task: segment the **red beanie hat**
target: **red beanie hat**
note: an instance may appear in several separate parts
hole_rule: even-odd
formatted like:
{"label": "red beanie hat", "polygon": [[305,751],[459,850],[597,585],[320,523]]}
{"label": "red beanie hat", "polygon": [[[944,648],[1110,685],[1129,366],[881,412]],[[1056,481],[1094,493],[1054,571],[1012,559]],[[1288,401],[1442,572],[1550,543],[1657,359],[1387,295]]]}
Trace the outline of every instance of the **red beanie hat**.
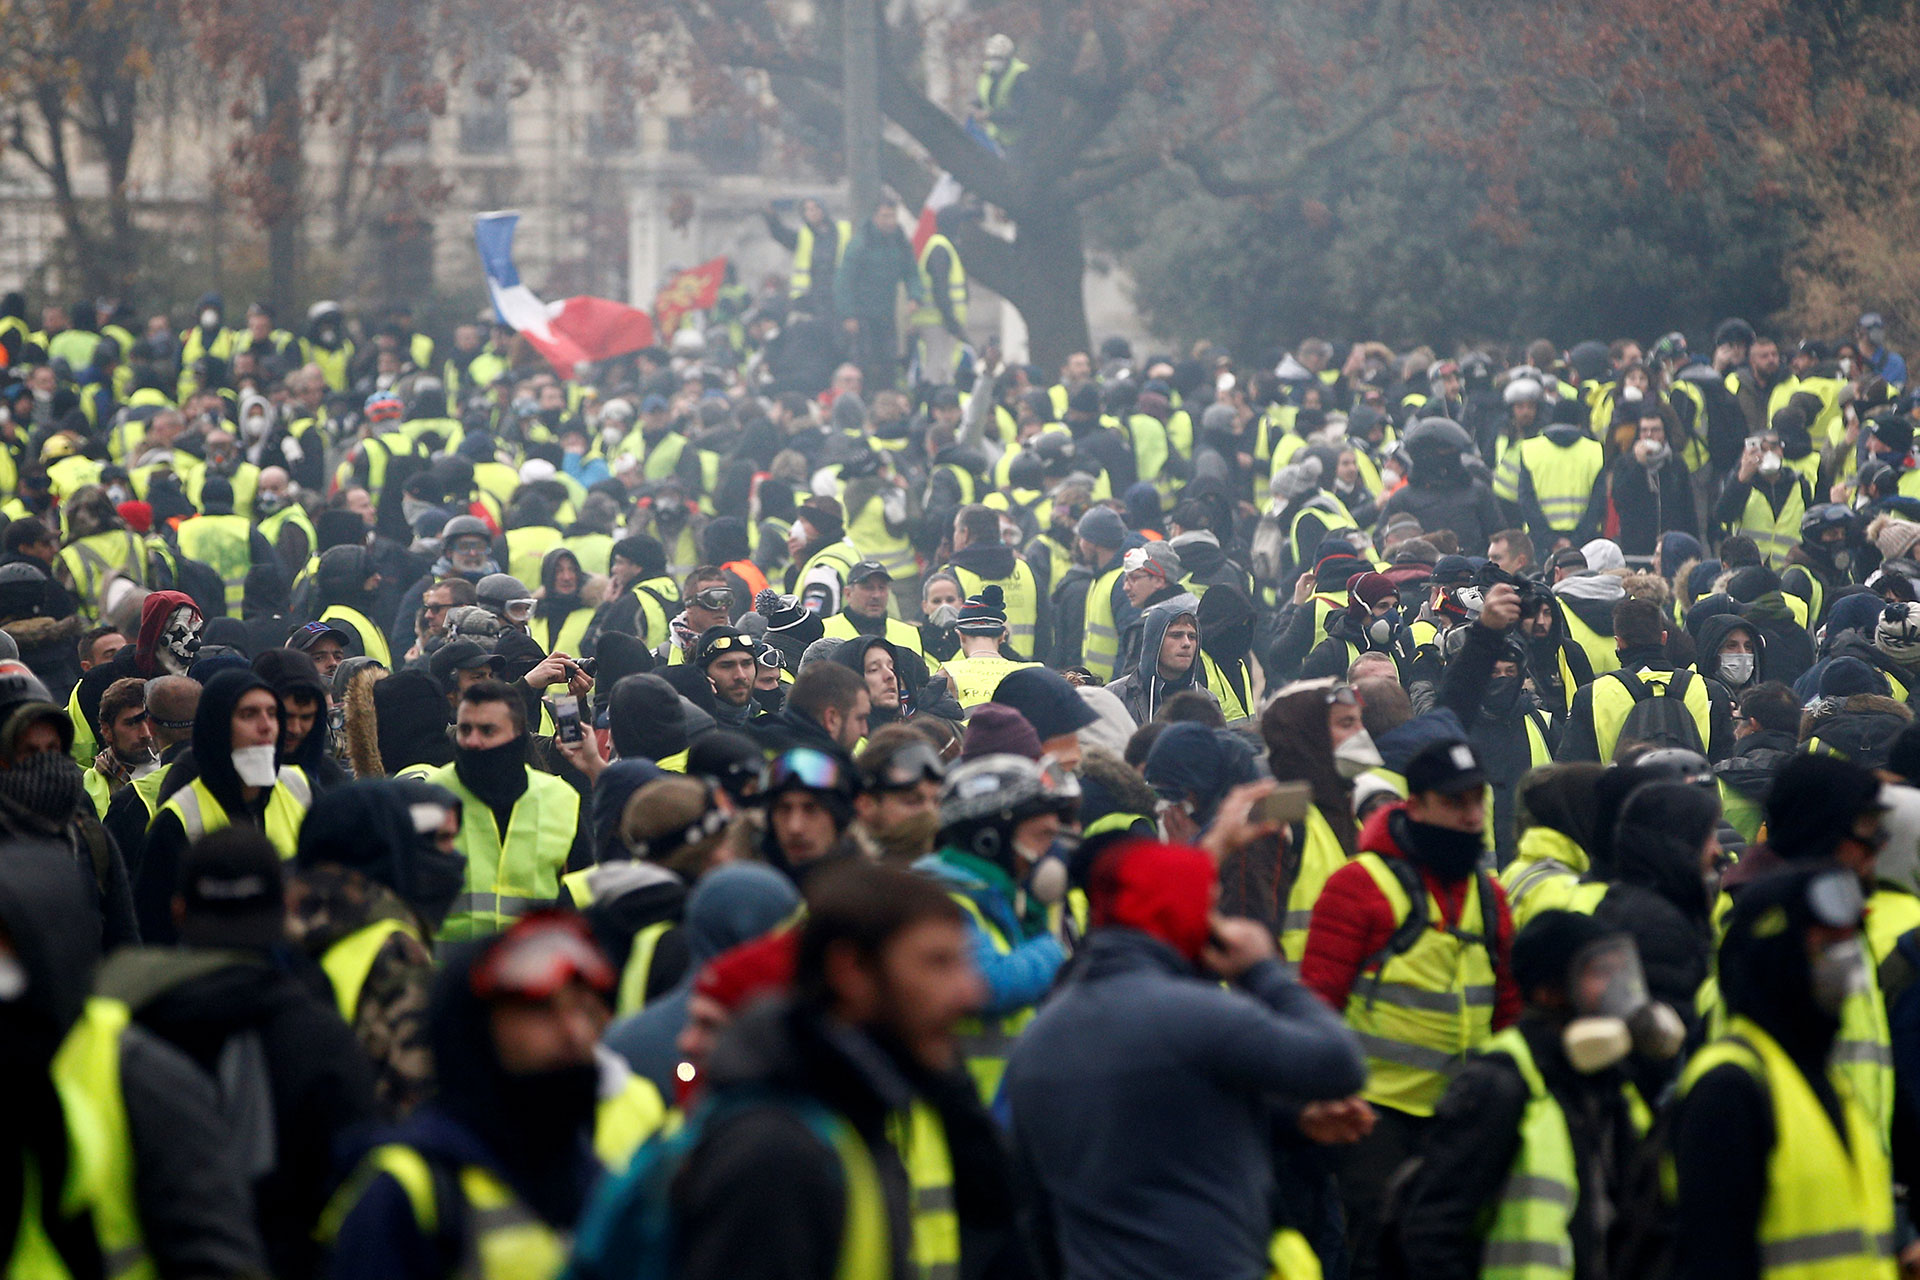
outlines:
{"label": "red beanie hat", "polygon": [[713,1000],[730,1011],[737,1011],[759,996],[783,992],[792,985],[797,957],[797,931],[785,928],[726,950],[702,968],[694,984],[694,992]]}
{"label": "red beanie hat", "polygon": [[144,501],[130,500],[117,505],[116,511],[132,531],[143,534],[152,532],[153,510],[150,504]]}
{"label": "red beanie hat", "polygon": [[1089,882],[1090,920],[1094,927],[1119,926],[1137,929],[1165,943],[1191,961],[1197,961],[1208,942],[1217,877],[1214,860],[1197,848],[1134,840],[1123,844],[1098,858]]}

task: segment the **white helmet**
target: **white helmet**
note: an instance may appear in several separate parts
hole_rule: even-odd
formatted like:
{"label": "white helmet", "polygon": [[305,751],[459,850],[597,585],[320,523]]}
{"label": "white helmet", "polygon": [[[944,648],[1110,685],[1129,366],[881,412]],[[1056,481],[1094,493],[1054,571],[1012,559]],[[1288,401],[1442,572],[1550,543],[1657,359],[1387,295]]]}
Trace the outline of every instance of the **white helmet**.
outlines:
{"label": "white helmet", "polygon": [[1012,38],[1002,33],[997,33],[990,36],[985,43],[984,57],[991,60],[996,59],[1004,62],[1012,58],[1015,47]]}

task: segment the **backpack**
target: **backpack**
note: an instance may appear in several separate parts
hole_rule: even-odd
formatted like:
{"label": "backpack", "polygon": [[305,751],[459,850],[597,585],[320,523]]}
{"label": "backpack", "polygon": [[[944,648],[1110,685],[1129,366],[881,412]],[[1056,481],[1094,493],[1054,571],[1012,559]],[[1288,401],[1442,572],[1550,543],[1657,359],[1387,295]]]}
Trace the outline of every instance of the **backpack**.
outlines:
{"label": "backpack", "polygon": [[837,1150],[848,1124],[813,1098],[761,1088],[745,1088],[695,1106],[678,1129],[659,1132],[645,1142],[634,1155],[623,1174],[604,1179],[575,1231],[572,1254],[560,1280],[672,1280],[679,1236],[671,1191],[688,1157],[697,1148],[710,1124],[756,1106],[772,1105],[785,1108],[809,1127],[824,1145]]}
{"label": "backpack", "polygon": [[[1386,960],[1411,950],[1430,925],[1427,902],[1428,892],[1417,867],[1403,858],[1381,856],[1380,861],[1388,868],[1409,900],[1410,906],[1406,919],[1397,927],[1385,945],[1363,962],[1360,973],[1371,974],[1376,985]],[[1492,879],[1486,871],[1476,871],[1482,928],[1481,933],[1477,935],[1456,932],[1456,936],[1480,943],[1492,956],[1498,940],[1498,910]]]}
{"label": "backpack", "polygon": [[1674,672],[1663,693],[1658,694],[1636,674],[1623,668],[1612,673],[1628,690],[1634,701],[1615,738],[1615,751],[1621,743],[1634,742],[1657,748],[1682,748],[1704,755],[1705,749],[1697,724],[1684,699],[1694,673],[1688,670]]}

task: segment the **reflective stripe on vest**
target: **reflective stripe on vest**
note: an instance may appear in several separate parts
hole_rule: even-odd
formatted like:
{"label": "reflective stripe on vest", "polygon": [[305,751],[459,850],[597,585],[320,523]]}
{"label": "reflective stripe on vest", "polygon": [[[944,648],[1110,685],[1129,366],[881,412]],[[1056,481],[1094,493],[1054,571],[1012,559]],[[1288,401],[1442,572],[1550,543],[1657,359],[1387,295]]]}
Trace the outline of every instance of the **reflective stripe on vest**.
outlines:
{"label": "reflective stripe on vest", "polygon": [[1573,1273],[1573,1251],[1570,1227],[1580,1183],[1566,1115],[1545,1085],[1523,1035],[1511,1026],[1490,1040],[1486,1051],[1503,1053],[1513,1061],[1527,1087],[1529,1096],[1518,1127],[1519,1144],[1483,1241],[1481,1276],[1483,1280],[1569,1280]]}
{"label": "reflective stripe on vest", "polygon": [[986,578],[956,564],[949,564],[947,568],[959,581],[965,599],[978,597],[987,584],[999,586],[1003,592],[1011,644],[1021,655],[1032,656],[1038,618],[1039,592],[1031,567],[1016,557],[1013,562],[1013,573],[1007,578]]}
{"label": "reflective stripe on vest", "polygon": [[1330,876],[1349,859],[1319,806],[1310,806],[1303,821],[1304,837],[1299,866],[1288,894],[1280,938],[1282,952],[1287,961],[1297,965],[1304,955],[1313,907]]}
{"label": "reflective stripe on vest", "polygon": [[[263,833],[285,859],[292,859],[297,849],[298,832],[312,801],[311,786],[299,768],[288,766],[280,769],[278,782],[269,792],[263,822]],[[197,778],[176,791],[160,809],[161,813],[173,812],[180,822],[189,843],[232,825],[232,820],[202,779]]]}
{"label": "reflective stripe on vest", "polygon": [[203,514],[181,523],[176,532],[181,554],[209,565],[220,577],[224,585],[227,608],[231,616],[240,616],[246,578],[252,566],[251,551],[252,526],[245,517],[231,514]]}
{"label": "reflective stripe on vest", "polygon": [[1732,531],[1748,536],[1755,542],[1768,564],[1777,569],[1784,566],[1787,554],[1800,543],[1799,525],[1806,509],[1804,484],[1797,481],[1789,487],[1786,500],[1776,514],[1766,496],[1757,488],[1751,490],[1742,514]]}
{"label": "reflective stripe on vest", "polygon": [[[998,1092],[1014,1042],[1036,1016],[1035,1008],[1027,1006],[1006,1014],[969,1016],[956,1024],[955,1032],[967,1067],[979,1091],[984,1105],[992,1106]],[[998,954],[1010,954],[1015,945],[966,893],[955,891],[948,894],[985,934]]]}
{"label": "reflective stripe on vest", "polygon": [[[1415,1115],[1430,1116],[1467,1052],[1482,1047],[1491,1036],[1496,977],[1490,950],[1496,943],[1477,934],[1482,922],[1481,876],[1470,877],[1457,925],[1445,927],[1439,903],[1428,890],[1428,926],[1405,952],[1388,956],[1378,968],[1355,979],[1344,1013],[1367,1055],[1369,1076],[1363,1094],[1369,1101]],[[1407,920],[1413,906],[1398,878],[1377,853],[1360,853],[1358,858],[1393,911],[1396,929]]]}
{"label": "reflective stripe on vest", "polygon": [[340,620],[347,622],[360,637],[362,653],[391,670],[391,655],[385,636],[365,615],[348,606],[335,604],[327,607],[321,614],[318,620],[324,622]]}
{"label": "reflective stripe on vest", "polygon": [[[70,1220],[89,1217],[108,1280],[149,1280],[158,1274],[144,1242],[134,1182],[134,1157],[131,1130],[121,1085],[121,1037],[130,1019],[127,1006],[117,1001],[92,996],[52,1059],[51,1076],[66,1122],[69,1167],[60,1195],[61,1215]],[[23,1264],[32,1250],[29,1235],[43,1240],[36,1215],[30,1231],[24,1217],[4,1273],[10,1276],[32,1276],[37,1270]],[[47,1256],[58,1261],[58,1253],[46,1242]],[[37,1274],[65,1275],[64,1263],[56,1270]]]}
{"label": "reflective stripe on vest", "polygon": [[1105,684],[1114,680],[1119,651],[1119,632],[1112,604],[1113,591],[1124,570],[1117,558],[1112,568],[1096,576],[1089,586],[1085,602],[1081,664]]}
{"label": "reflective stripe on vest", "polygon": [[66,566],[80,604],[80,611],[90,621],[98,621],[99,592],[109,574],[117,572],[129,577],[139,585],[147,586],[143,545],[136,535],[124,528],[88,535],[69,544],[60,551],[59,558]]}
{"label": "reflective stripe on vest", "polygon": [[1769,1096],[1775,1138],[1769,1157],[1758,1232],[1763,1280],[1892,1280],[1898,1272],[1892,1256],[1894,1223],[1890,1166],[1868,1120],[1842,1077],[1830,1070],[1828,1075],[1838,1097],[1847,1136],[1845,1144],[1800,1070],[1765,1030],[1743,1016],[1732,1018],[1728,1036],[1704,1047],[1687,1066],[1681,1081],[1682,1096],[1707,1072],[1731,1062],[1748,1071]]}
{"label": "reflective stripe on vest", "polygon": [[904,1112],[896,1111],[887,1118],[888,1137],[898,1153],[908,1177],[912,1217],[912,1256],[922,1280],[958,1280],[960,1269],[960,1228],[955,1206],[953,1165],[941,1118],[932,1106],[917,1097]]}
{"label": "reflective stripe on vest", "polygon": [[429,774],[427,780],[450,790],[462,800],[464,816],[456,842],[467,863],[464,892],[457,896],[438,937],[444,940],[466,940],[495,933],[529,911],[552,904],[558,897],[560,874],[564,871],[578,824],[579,794],[562,779],[527,768],[528,789],[515,801],[503,839],[490,808],[461,783],[454,765],[446,765]]}
{"label": "reflective stripe on vest", "polygon": [[375,921],[336,941],[323,955],[321,965],[331,984],[342,1019],[350,1027],[354,1025],[360,996],[377,955],[393,935],[403,933],[420,940],[418,931],[407,922],[392,917]]}

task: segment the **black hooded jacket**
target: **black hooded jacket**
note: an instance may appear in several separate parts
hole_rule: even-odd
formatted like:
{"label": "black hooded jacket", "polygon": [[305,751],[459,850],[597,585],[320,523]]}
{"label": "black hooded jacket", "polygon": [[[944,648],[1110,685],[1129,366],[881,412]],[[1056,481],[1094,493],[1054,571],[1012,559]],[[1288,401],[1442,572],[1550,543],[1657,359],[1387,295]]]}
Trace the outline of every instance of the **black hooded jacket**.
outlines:
{"label": "black hooded jacket", "polygon": [[[250,1214],[251,1196],[220,1115],[214,1084],[178,1051],[135,1023],[119,1035],[120,1079],[132,1149],[133,1185],[144,1244],[161,1276],[237,1277],[265,1275],[265,1261]],[[84,1009],[98,956],[97,936],[91,929],[74,927],[86,912],[83,875],[60,850],[45,843],[15,843],[0,858],[0,924],[28,977],[24,994],[0,1009],[0,1079],[9,1097],[6,1158],[0,1160],[0,1251],[11,1255],[19,1227],[24,1156],[30,1149],[47,1185],[63,1183],[68,1149],[65,1110],[46,1070],[54,1053]],[[85,1224],[47,1213],[42,1225],[73,1275],[104,1274],[97,1242]]]}
{"label": "black hooded jacket", "polygon": [[863,675],[866,656],[875,646],[885,649],[893,659],[900,700],[898,709],[889,709],[874,705],[870,713],[870,730],[924,713],[954,720],[964,720],[964,712],[945,682],[933,688],[924,661],[911,651],[898,648],[881,637],[858,636],[841,644],[834,652],[831,661]]}
{"label": "black hooded jacket", "polygon": [[254,661],[255,671],[284,702],[290,697],[315,704],[317,709],[314,722],[300,745],[291,754],[281,756],[281,764],[301,768],[318,792],[350,781],[350,775],[328,749],[327,710],[330,701],[329,692],[310,656],[299,650],[272,648],[261,653]]}
{"label": "black hooded jacket", "polygon": [[[257,1140],[271,1137],[271,1150],[251,1150],[255,1216],[274,1276],[294,1278],[319,1275],[321,1258],[313,1231],[331,1190],[333,1142],[353,1126],[373,1120],[376,1113],[372,1068],[354,1037],[332,1008],[330,994],[315,992],[312,974],[295,975],[284,956],[191,949],[144,948],[119,952],[100,974],[100,991],[128,1002],[136,1022],[180,1050],[213,1081],[238,1079],[235,1094],[271,1103],[271,1131],[248,1134]],[[238,1148],[241,1130],[228,1129]]]}
{"label": "black hooded jacket", "polygon": [[[212,677],[203,688],[195,718],[190,755],[175,762],[161,788],[158,801],[163,805],[178,789],[197,779],[204,783],[233,825],[264,826],[264,814],[273,789],[263,788],[251,804],[243,800],[243,788],[231,759],[233,714],[242,697],[252,689],[273,689],[252,671],[225,670]],[[134,888],[134,904],[143,939],[150,944],[168,944],[178,937],[171,910],[182,856],[190,841],[176,814],[160,809],[149,828],[145,852]]]}

